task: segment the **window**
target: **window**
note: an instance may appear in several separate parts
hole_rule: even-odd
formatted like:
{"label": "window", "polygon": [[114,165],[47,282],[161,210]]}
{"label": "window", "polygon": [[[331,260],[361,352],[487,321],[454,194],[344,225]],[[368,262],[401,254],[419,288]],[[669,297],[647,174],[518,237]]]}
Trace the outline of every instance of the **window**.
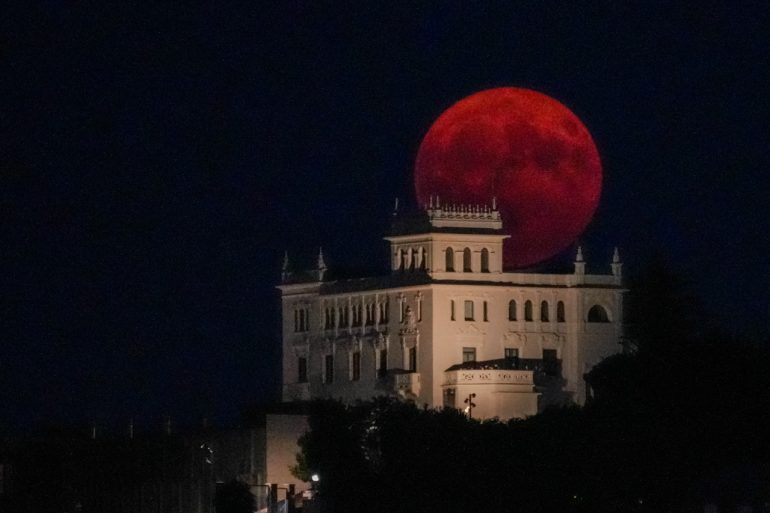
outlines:
{"label": "window", "polygon": [[348,309],[347,307],[343,307],[338,309],[338,318],[339,322],[338,323],[340,327],[347,327],[349,323],[348,313]]}
{"label": "window", "polygon": [[462,354],[462,359],[463,363],[472,362],[476,361],[476,347],[463,347]]}
{"label": "window", "polygon": [[485,301],[483,303],[483,320],[484,322],[488,322],[488,303],[489,302]]}
{"label": "window", "polygon": [[378,354],[378,360],[377,373],[378,377],[382,377],[386,376],[387,372],[387,349],[381,349]]}
{"label": "window", "polygon": [[471,251],[470,249],[466,247],[463,252],[463,272],[472,272],[471,259]]}
{"label": "window", "polygon": [[557,304],[557,322],[565,322],[565,306],[563,301],[559,301]]}
{"label": "window", "polygon": [[351,380],[356,381],[360,379],[361,357],[361,353],[358,351],[352,353],[351,358]]}
{"label": "window", "polygon": [[351,323],[355,326],[358,326],[362,324],[362,306],[363,305],[359,304],[358,305],[354,305],[352,309],[353,314],[353,323]]}
{"label": "window", "polygon": [[531,321],[533,320],[532,307],[532,303],[529,299],[525,302],[524,309],[524,313],[525,321]]}
{"label": "window", "polygon": [[409,270],[413,272],[416,266],[417,256],[417,249],[413,247],[410,251],[410,261]]}
{"label": "window", "polygon": [[593,305],[588,313],[587,320],[590,323],[605,323],[609,322],[609,317],[606,310],[602,306],[598,305]]}
{"label": "window", "polygon": [[474,319],[474,305],[473,301],[467,299],[464,303],[464,319],[467,321],[473,321]]}
{"label": "window", "polygon": [[330,354],[325,356],[324,361],[324,383],[328,384],[333,383],[334,375],[334,356]]}
{"label": "window", "polygon": [[504,356],[507,368],[512,369],[518,369],[519,353],[518,348],[504,348]]}
{"label": "window", "polygon": [[373,325],[374,323],[374,304],[370,303],[366,305],[366,325]]}
{"label": "window", "polygon": [[402,249],[401,251],[400,249],[400,260],[399,269],[403,271],[406,269],[406,261],[407,255],[406,250]]}
{"label": "window", "polygon": [[547,301],[542,301],[540,307],[540,318],[542,322],[549,322],[549,305]]}
{"label": "window", "polygon": [[297,367],[298,371],[297,376],[297,381],[300,383],[305,383],[308,381],[307,372],[307,358],[303,357],[299,357],[297,361]]}
{"label": "window", "polygon": [[489,252],[487,248],[483,248],[481,252],[481,272],[488,273],[489,271]]}
{"label": "window", "polygon": [[389,304],[387,300],[383,301],[385,302],[380,303],[380,322],[383,323],[387,323],[389,320],[388,312],[389,310]]}
{"label": "window", "polygon": [[455,321],[455,302],[454,300],[450,300],[450,319],[451,321]]}
{"label": "window", "polygon": [[513,321],[517,320],[517,305],[515,300],[511,300],[509,301],[508,310],[508,319],[509,321]]}
{"label": "window", "polygon": [[408,370],[413,371],[413,372],[417,370],[417,351],[416,347],[409,348],[408,359]]}
{"label": "window", "polygon": [[426,265],[425,250],[423,247],[420,247],[418,252],[419,258],[419,268],[420,270],[424,270],[426,269]]}
{"label": "window", "polygon": [[543,349],[542,353],[543,365],[543,370],[546,375],[551,376],[557,376],[559,373],[559,363],[557,359],[557,351],[552,349]]}
{"label": "window", "polygon": [[445,253],[446,259],[445,263],[446,271],[449,272],[454,272],[454,253],[452,248],[447,248]]}
{"label": "window", "polygon": [[443,406],[446,408],[454,408],[456,405],[455,401],[456,397],[456,393],[455,389],[451,388],[446,388],[448,389],[444,389],[443,396]]}

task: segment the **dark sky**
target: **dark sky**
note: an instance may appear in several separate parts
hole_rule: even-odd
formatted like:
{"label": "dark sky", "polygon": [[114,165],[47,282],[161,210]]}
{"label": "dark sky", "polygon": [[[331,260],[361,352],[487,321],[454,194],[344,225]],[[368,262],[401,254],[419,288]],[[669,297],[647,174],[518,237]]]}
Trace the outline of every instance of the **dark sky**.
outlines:
{"label": "dark sky", "polygon": [[615,243],[620,246],[629,273],[659,252],[693,281],[693,289],[720,324],[735,332],[767,333],[770,241],[768,215],[769,11],[763,2],[600,2],[432,2],[249,2],[142,6],[131,2],[47,2],[4,12],[0,20],[0,418],[0,429],[94,418],[105,425],[118,425],[132,415],[148,426],[167,414],[188,422],[204,415],[225,420],[234,418],[242,404],[272,398],[278,389],[277,281],[284,247],[298,266],[310,264],[321,243],[332,267],[365,268],[387,264],[382,237],[396,195],[413,203],[411,172],[418,145],[433,120],[448,106],[477,90],[506,85],[533,88],[562,101],[582,119],[595,139],[604,163],[605,181],[600,208],[583,238],[589,262],[606,262]]}

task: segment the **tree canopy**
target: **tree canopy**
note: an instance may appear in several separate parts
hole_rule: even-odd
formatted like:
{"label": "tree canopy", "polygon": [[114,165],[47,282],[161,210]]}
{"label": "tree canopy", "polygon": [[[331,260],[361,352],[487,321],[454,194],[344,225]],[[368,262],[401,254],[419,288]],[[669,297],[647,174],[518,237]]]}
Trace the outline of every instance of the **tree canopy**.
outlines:
{"label": "tree canopy", "polygon": [[586,377],[593,396],[586,406],[550,409],[528,419],[508,422],[474,420],[453,409],[422,409],[411,403],[384,398],[348,405],[333,401],[316,401],[310,419],[310,430],[301,440],[296,475],[306,480],[310,473],[319,473],[318,492],[325,511],[425,511],[464,512],[478,510],[544,512],[584,511],[588,512],[701,511],[705,502],[717,503],[726,512],[740,504],[762,503],[770,498],[770,442],[764,434],[770,432],[770,359],[765,346],[726,336],[702,322],[683,282],[662,265],[656,264],[633,286],[627,302],[629,350],[600,362]]}

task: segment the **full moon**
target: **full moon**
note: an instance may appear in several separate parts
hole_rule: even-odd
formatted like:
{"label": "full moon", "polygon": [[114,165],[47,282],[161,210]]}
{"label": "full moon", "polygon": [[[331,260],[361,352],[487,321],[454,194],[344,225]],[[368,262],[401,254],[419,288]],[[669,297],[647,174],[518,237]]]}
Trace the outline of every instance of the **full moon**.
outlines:
{"label": "full moon", "polygon": [[496,197],[505,231],[511,236],[504,245],[504,260],[506,268],[523,268],[542,262],[558,254],[574,242],[590,221],[598,205],[602,182],[602,169],[598,152],[589,132],[576,115],[559,102],[541,93],[523,88],[496,88],[476,93],[459,101],[441,114],[428,131],[419,148],[415,166],[415,184],[417,199],[422,204],[428,204],[430,196],[439,196],[441,203],[470,204],[489,204]]}

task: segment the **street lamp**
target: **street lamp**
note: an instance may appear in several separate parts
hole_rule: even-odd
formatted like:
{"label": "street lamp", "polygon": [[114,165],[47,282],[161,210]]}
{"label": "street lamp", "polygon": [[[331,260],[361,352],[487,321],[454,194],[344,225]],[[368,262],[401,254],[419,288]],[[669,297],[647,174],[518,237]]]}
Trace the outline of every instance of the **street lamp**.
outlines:
{"label": "street lamp", "polygon": [[464,411],[467,413],[469,418],[472,418],[472,409],[477,406],[476,405],[472,400],[476,397],[476,393],[471,393],[464,401],[464,403],[468,405],[465,409]]}

